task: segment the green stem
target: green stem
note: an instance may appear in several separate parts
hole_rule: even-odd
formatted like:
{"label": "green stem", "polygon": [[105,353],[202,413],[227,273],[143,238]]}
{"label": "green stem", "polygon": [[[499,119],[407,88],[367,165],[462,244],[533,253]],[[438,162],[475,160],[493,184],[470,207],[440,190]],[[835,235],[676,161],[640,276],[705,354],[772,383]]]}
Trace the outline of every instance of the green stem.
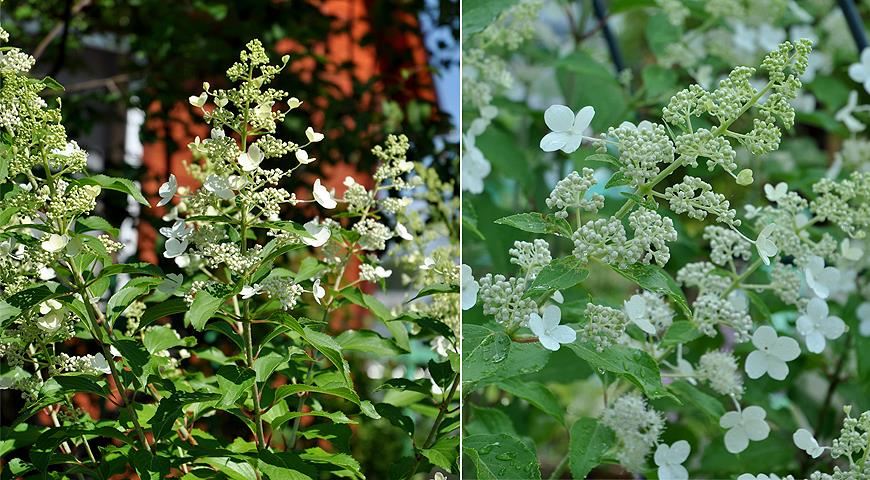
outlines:
{"label": "green stem", "polygon": [[549,479],[553,480],[561,478],[562,474],[567,470],[568,466],[569,455],[567,452],[563,457],[560,462],[554,470],[549,478]]}
{"label": "green stem", "polygon": [[[127,399],[125,386],[118,372],[114,361],[114,357],[111,353],[108,346],[100,339],[101,335],[96,335],[95,339],[99,344],[110,368],[110,372],[118,391],[122,406],[127,412],[142,445],[145,450],[152,454],[154,453],[152,447],[148,442],[144,430],[139,422],[138,417],[133,407],[134,400]],[[105,329],[107,336],[111,341],[112,331],[101,311],[94,306],[90,292],[86,286],[83,278],[76,268],[73,262],[69,262],[70,269],[74,276],[74,281],[85,304],[89,319],[95,332],[99,332],[101,323]]]}
{"label": "green stem", "polygon": [[[422,449],[430,448],[434,442],[437,432],[447,411],[449,405],[458,388],[460,381],[460,376],[455,374],[452,381],[452,385],[449,392],[444,398],[439,408],[438,414],[425,440],[422,445]],[[418,452],[416,455],[415,462],[407,478],[410,479],[415,475],[423,456]]]}

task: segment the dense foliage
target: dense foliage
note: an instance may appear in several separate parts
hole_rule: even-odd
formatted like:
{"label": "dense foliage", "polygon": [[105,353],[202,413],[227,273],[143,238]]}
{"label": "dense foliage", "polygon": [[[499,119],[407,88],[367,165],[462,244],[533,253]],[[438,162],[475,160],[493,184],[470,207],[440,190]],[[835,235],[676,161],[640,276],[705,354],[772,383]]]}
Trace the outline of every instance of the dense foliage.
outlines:
{"label": "dense foliage", "polygon": [[664,479],[713,478],[867,479],[870,418],[870,310],[865,237],[870,221],[870,183],[864,121],[869,52],[857,53],[842,12],[831,2],[746,1],[708,2],[661,0],[653,2],[612,2],[610,14],[595,10],[602,2],[484,1],[465,8],[464,21],[463,250],[463,454],[465,478],[612,477],[631,475]]}
{"label": "dense foliage", "polygon": [[[195,191],[178,185],[173,174],[160,189],[159,205],[174,204],[163,234],[163,255],[183,270],[170,274],[151,264],[115,262],[117,227],[93,213],[102,191],[118,190],[145,205],[149,204],[131,180],[86,172],[86,153],[66,135],[58,100],[48,94],[62,88],[55,80],[28,76],[35,60],[14,46],[0,50],[0,235],[0,300],[2,388],[20,392],[26,404],[12,424],[2,426],[0,445],[6,476],[107,478],[136,472],[141,478],[317,478],[380,475],[373,467],[364,470],[355,456],[372,455],[359,447],[360,439],[387,426],[402,437],[400,452],[382,452],[390,477],[413,478],[416,472],[457,469],[458,417],[455,395],[459,383],[456,333],[459,321],[457,200],[452,185],[420,161],[407,137],[393,134],[370,152],[376,166],[371,186],[347,177],[340,197],[307,170],[326,136],[308,126],[291,141],[277,137],[277,126],[303,102],[269,83],[282,75],[290,58],[272,66],[261,42],[254,39],[227,71],[227,89],[203,83],[203,92],[188,99],[210,126],[210,137],[192,139],[190,173],[202,183]],[[339,312],[376,318],[376,328],[332,331],[328,322]],[[401,303],[390,308],[370,293],[392,275],[396,268]],[[404,355],[408,371],[383,372]],[[304,224],[285,219],[289,212],[309,218]],[[238,429],[211,428],[234,423]]]}

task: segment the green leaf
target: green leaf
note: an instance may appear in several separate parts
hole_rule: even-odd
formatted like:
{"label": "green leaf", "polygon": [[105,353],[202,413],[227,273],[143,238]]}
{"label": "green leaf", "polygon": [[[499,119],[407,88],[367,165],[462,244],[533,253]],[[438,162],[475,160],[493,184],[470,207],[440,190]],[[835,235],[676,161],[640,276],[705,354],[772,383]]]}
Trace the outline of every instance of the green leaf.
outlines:
{"label": "green leaf", "polygon": [[661,268],[655,265],[634,264],[627,268],[623,269],[613,266],[611,268],[624,277],[634,282],[644,289],[657,294],[664,295],[671,299],[677,306],[687,319],[692,320],[692,314],[685,296],[676,281],[665,271]]}
{"label": "green leaf", "polygon": [[608,181],[605,186],[606,189],[623,186],[630,185],[631,183],[631,179],[627,177],[620,171],[615,171],[612,175]]}
{"label": "green leaf", "polygon": [[553,417],[561,423],[564,423],[564,414],[565,408],[561,406],[553,393],[548,390],[546,386],[538,382],[530,381],[518,378],[514,378],[497,383],[503,390],[515,396],[522,398],[541,411]]}
{"label": "green leaf", "polygon": [[650,65],[642,70],[643,86],[646,99],[658,100],[666,96],[670,96],[675,93],[678,77],[676,70],[658,65]]}
{"label": "green leaf", "polygon": [[439,439],[429,449],[421,449],[420,453],[428,459],[432,464],[449,472],[453,471],[458,459],[458,451],[460,440],[459,436],[446,436]]}
{"label": "green leaf", "polygon": [[453,293],[460,293],[459,285],[433,284],[434,285],[429,285],[420,290],[418,294],[410,300],[408,302],[424,297],[438,294]]}
{"label": "green leaf", "polygon": [[415,425],[413,419],[409,416],[404,414],[402,409],[390,404],[384,403],[378,403],[375,407],[377,411],[382,417],[387,419],[390,423],[406,432],[409,436],[413,436],[415,431]]}
{"label": "green leaf", "polygon": [[114,227],[111,223],[101,217],[91,216],[90,217],[80,218],[76,219],[75,232],[78,233],[82,233],[90,231],[102,231],[110,234],[116,237],[119,235],[119,229]]}
{"label": "green leaf", "polygon": [[108,399],[109,394],[108,390],[94,380],[96,377],[81,375],[56,375],[52,377],[67,393],[79,392],[92,393]]}
{"label": "green leaf", "polygon": [[131,180],[123,178],[114,178],[101,174],[99,174],[75,180],[76,183],[83,185],[97,185],[105,189],[113,190],[129,194],[135,200],[141,204],[150,207],[150,205],[139,189]]}
{"label": "green leaf", "polygon": [[171,348],[182,346],[190,347],[196,344],[196,337],[190,337],[180,338],[176,331],[170,327],[165,325],[158,325],[144,331],[143,343],[148,352],[153,354]]}
{"label": "green leaf", "polygon": [[130,368],[133,374],[141,387],[147,384],[147,379],[152,373],[156,373],[158,359],[163,357],[152,356],[135,340],[128,338],[117,338],[112,343],[121,354],[121,356]]}
{"label": "green leaf", "polygon": [[620,167],[622,166],[616,157],[612,155],[605,153],[595,153],[597,154],[592,154],[585,157],[584,161],[600,162],[609,164],[615,167]]}
{"label": "green leaf", "polygon": [[725,408],[719,400],[701,391],[686,381],[680,380],[674,382],[669,385],[669,389],[675,393],[677,397],[686,402],[691,404],[702,411],[709,416],[711,420],[718,422],[719,418],[725,414]]}
{"label": "green leaf", "polygon": [[211,285],[208,287],[197,291],[193,301],[185,315],[185,321],[190,323],[191,326],[198,331],[202,331],[206,324],[220,308],[223,304],[233,293],[225,285]]}
{"label": "green leaf", "polygon": [[256,373],[256,382],[266,382],[273,372],[283,363],[287,362],[290,356],[290,351],[286,349],[284,354],[276,352],[270,352],[259,356],[254,362],[254,369]]}
{"label": "green leaf", "polygon": [[48,299],[55,298],[64,294],[68,291],[55,282],[44,282],[39,285],[20,291],[12,295],[0,302],[0,326],[5,326],[6,322],[16,318],[24,311],[35,306]]}
{"label": "green leaf", "polygon": [[615,436],[612,430],[605,426],[600,424],[593,418],[584,417],[575,422],[572,426],[570,432],[569,457],[569,465],[573,478],[585,478],[591,470],[601,463],[605,454],[615,442]]}
{"label": "green leaf", "polygon": [[245,394],[250,390],[256,378],[256,374],[252,369],[235,365],[224,365],[218,369],[216,373],[218,384],[218,389],[222,395],[217,404],[221,407],[228,407],[233,405]]}
{"label": "green leaf", "polygon": [[327,268],[326,266],[322,264],[314,257],[306,257],[301,263],[294,279],[297,283],[314,278],[319,273]]}
{"label": "green leaf", "polygon": [[395,378],[386,381],[375,390],[388,389],[403,391],[414,391],[429,396],[431,392],[431,383],[426,379],[411,380],[406,378]]}
{"label": "green leaf", "polygon": [[486,240],[485,236],[480,231],[478,227],[478,218],[476,210],[467,196],[462,197],[462,234],[470,233],[476,236],[481,240]]}
{"label": "green leaf", "polygon": [[408,331],[403,321],[395,320],[393,321],[385,321],[385,325],[392,335],[392,339],[396,346],[401,349],[405,353],[409,353],[411,349]]}
{"label": "green leaf", "polygon": [[370,330],[346,330],[334,339],[344,350],[359,351],[381,356],[392,356],[404,353],[404,351],[398,348],[393,341],[381,337],[377,332]]}
{"label": "green leaf", "polygon": [[589,273],[586,269],[581,268],[582,264],[578,258],[571,255],[554,260],[540,271],[535,278],[524,294],[524,298],[535,297],[551,293],[555,291],[570,288],[585,280]]}
{"label": "green leaf", "polygon": [[41,82],[45,89],[56,91],[63,91],[66,89],[58,81],[53,78],[49,76],[44,76]]}
{"label": "green leaf", "polygon": [[328,475],[328,477],[347,477],[362,480],[366,477],[360,471],[360,465],[354,458],[349,455],[340,453],[327,452],[318,447],[306,449],[300,456],[304,460],[322,465],[319,470],[328,470],[331,465],[333,475]]}
{"label": "green leaf", "polygon": [[507,414],[500,410],[493,408],[481,407],[467,402],[464,406],[469,408],[463,411],[464,417],[470,413],[471,420],[465,424],[465,429],[469,435],[484,434],[495,434],[504,433],[516,436],[518,435],[510,418]]}
{"label": "green leaf", "polygon": [[642,389],[646,396],[652,399],[663,398],[667,397],[677,399],[663,387],[659,369],[654,360],[644,351],[620,345],[613,345],[600,352],[596,350],[595,345],[590,343],[584,344],[576,342],[566,345],[581,358],[586,361],[594,368],[611,372],[627,379]]}
{"label": "green leaf", "polygon": [[161,282],[161,279],[153,277],[138,277],[131,280],[122,288],[109,298],[106,309],[108,321],[112,324],[126,309],[132,302],[150,292],[154,286]]}
{"label": "green leaf", "polygon": [[152,432],[156,440],[160,440],[164,438],[174,430],[173,425],[176,419],[180,418],[183,414],[182,408],[190,404],[194,403],[211,401],[220,398],[220,394],[210,394],[198,392],[185,392],[177,391],[168,397],[164,397],[158,404],[156,412],[150,421]]}
{"label": "green leaf", "polygon": [[91,283],[95,282],[100,279],[122,274],[133,274],[148,275],[158,277],[163,277],[164,273],[160,267],[146,262],[140,262],[134,263],[115,264],[107,266],[101,270]]}
{"label": "green leaf", "polygon": [[160,319],[174,314],[187,312],[190,308],[182,298],[173,298],[162,302],[154,304],[149,304],[141,318],[139,328],[143,328]]}
{"label": "green leaf", "polygon": [[483,379],[491,375],[499,368],[499,364],[507,357],[511,344],[510,339],[502,328],[495,329],[485,326],[467,324],[462,326],[463,338],[462,360],[463,370],[463,382],[472,383]]}
{"label": "green leaf", "polygon": [[536,453],[515,437],[507,434],[498,434],[494,435],[470,435],[462,439],[462,446],[464,454],[469,458],[477,473],[477,477],[481,480],[514,479],[526,479],[537,480],[541,479],[540,465],[538,463]]}
{"label": "green leaf", "polygon": [[292,384],[290,385],[283,385],[276,390],[273,402],[276,403],[289,396],[307,392],[324,394],[336,396],[350,401],[359,406],[362,413],[371,418],[376,419],[380,417],[372,404],[367,401],[361,401],[358,395],[352,389],[344,387],[328,387],[303,384]]}
{"label": "green leaf", "polygon": [[664,336],[662,340],[662,346],[664,347],[687,343],[696,339],[702,335],[693,324],[692,322],[686,321],[678,321],[671,324]]}
{"label": "green leaf", "polygon": [[494,23],[499,15],[505,10],[516,4],[520,0],[477,0],[472,2],[468,2],[462,6],[462,13],[461,17],[463,38],[467,39],[472,35],[482,31],[488,26]]}
{"label": "green leaf", "polygon": [[546,234],[554,234],[569,238],[573,235],[570,225],[566,220],[558,218],[554,216],[538,213],[521,213],[495,220],[494,223],[513,227],[526,232]]}
{"label": "green leaf", "polygon": [[615,69],[610,65],[606,66],[596,60],[586,52],[581,50],[577,50],[572,53],[555,61],[556,73],[556,78],[561,88],[568,105],[578,108],[585,106],[592,106],[595,110],[596,114],[592,121],[592,128],[596,131],[605,131],[611,126],[616,125],[625,117],[628,107],[625,92],[616,75]]}

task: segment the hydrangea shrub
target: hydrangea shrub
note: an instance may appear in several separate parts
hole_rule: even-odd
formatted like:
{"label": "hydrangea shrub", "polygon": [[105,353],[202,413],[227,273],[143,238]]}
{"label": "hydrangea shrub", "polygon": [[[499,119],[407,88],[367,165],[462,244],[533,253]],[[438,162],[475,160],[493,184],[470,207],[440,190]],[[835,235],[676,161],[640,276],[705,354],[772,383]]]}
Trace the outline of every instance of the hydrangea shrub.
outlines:
{"label": "hydrangea shrub", "polygon": [[[473,60],[465,87],[489,93],[466,100],[465,135],[463,172],[472,179],[463,202],[464,233],[462,282],[463,326],[463,470],[466,478],[613,478],[765,478],[859,479],[868,475],[868,437],[851,409],[868,411],[867,296],[865,240],[870,186],[866,162],[845,151],[847,145],[864,142],[842,111],[846,98],[824,94],[835,82],[865,79],[856,52],[836,69],[815,63],[831,51],[813,48],[816,28],[794,2],[655,2],[655,6],[611,5],[618,19],[590,19],[589,4],[527,1],[511,6],[491,1],[472,7],[464,50]],[[619,43],[635,46],[637,70],[622,69],[616,76],[606,62],[622,63],[612,44],[592,42],[602,28],[621,28]],[[807,83],[825,106],[813,115],[801,109]],[[813,145],[815,136],[831,143],[828,154]],[[752,51],[727,48],[732,40]]]}
{"label": "hydrangea shrub", "polygon": [[[0,48],[0,303],[2,373],[0,387],[19,392],[25,404],[11,425],[3,425],[0,446],[6,470],[14,477],[141,478],[366,478],[349,440],[355,430],[365,430],[376,421],[388,423],[406,438],[405,456],[392,467],[394,478],[413,478],[417,472],[457,471],[459,362],[457,340],[459,326],[458,207],[451,184],[414,157],[413,147],[403,135],[392,135],[370,153],[378,163],[371,180],[345,179],[342,197],[305,171],[328,139],[310,126],[293,141],[275,137],[276,126],[303,102],[268,85],[289,63],[271,64],[262,43],[254,39],[226,72],[229,81],[224,89],[207,85],[189,100],[211,129],[208,138],[192,140],[189,171],[200,187],[181,187],[173,174],[160,188],[156,205],[171,207],[160,230],[162,256],[177,263],[179,273],[167,273],[151,263],[115,263],[118,229],[99,216],[99,199],[107,189],[121,192],[148,206],[134,181],[87,172],[87,155],[64,131],[55,80],[30,77],[33,58],[13,47]],[[377,392],[359,388],[367,364],[383,370],[390,359],[414,352],[422,367],[377,383]],[[335,332],[327,325],[339,310],[375,320],[373,328]],[[389,309],[373,292],[378,284],[384,292],[388,281],[403,300]],[[214,435],[207,427],[214,420],[238,425],[234,439]],[[311,219],[305,225],[282,219],[290,208],[307,212]],[[103,406],[95,417],[81,408],[82,397]]]}

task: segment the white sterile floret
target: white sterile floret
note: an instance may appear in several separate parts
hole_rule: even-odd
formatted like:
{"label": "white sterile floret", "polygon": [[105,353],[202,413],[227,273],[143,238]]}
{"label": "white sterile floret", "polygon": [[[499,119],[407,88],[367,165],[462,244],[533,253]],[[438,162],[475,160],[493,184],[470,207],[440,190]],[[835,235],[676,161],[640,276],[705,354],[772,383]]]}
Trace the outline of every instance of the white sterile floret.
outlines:
{"label": "white sterile floret", "polygon": [[848,73],[851,79],[859,83],[863,84],[865,90],[870,94],[870,47],[866,47],[861,53],[859,63],[851,64],[848,70]]}
{"label": "white sterile floret", "polygon": [[793,436],[793,440],[796,446],[804,451],[813,458],[817,458],[824,452],[825,448],[819,445],[812,433],[808,430],[801,428],[794,432]]}
{"label": "white sterile floret", "polygon": [[840,246],[841,256],[844,260],[855,262],[859,261],[863,256],[864,252],[860,245],[854,245],[848,238],[844,238],[841,242]]}
{"label": "white sterile floret", "polygon": [[325,289],[321,285],[321,279],[316,279],[312,285],[312,294],[319,305],[321,304],[321,300],[325,297]]}
{"label": "white sterile floret", "polygon": [[779,250],[777,246],[770,237],[776,226],[775,224],[768,224],[759,234],[755,242],[755,246],[762,261],[765,265],[770,265],[770,258],[774,257],[778,254]]}
{"label": "white sterile floret", "polygon": [[157,204],[158,207],[164,206],[170,202],[175,195],[177,191],[177,180],[174,174],[170,174],[168,181],[161,185],[159,189],[158,193],[161,199]]}
{"label": "white sterile floret", "polygon": [[50,299],[40,304],[39,311],[42,316],[36,322],[39,328],[49,334],[52,334],[60,329],[66,317],[66,311],[61,303],[54,299]]}
{"label": "white sterile floret", "polygon": [[61,250],[66,247],[69,242],[69,236],[54,233],[49,235],[46,239],[41,242],[41,246],[44,251],[51,253],[55,253]]}
{"label": "white sterile floret", "polygon": [[238,157],[238,161],[243,171],[248,172],[257,170],[264,159],[264,155],[260,148],[255,144],[250,147],[247,152],[241,152]]}
{"label": "white sterile floret", "polygon": [[380,266],[375,266],[368,264],[361,264],[359,270],[360,280],[372,282],[377,282],[383,279],[391,277],[392,270],[387,270]]}
{"label": "white sterile floret", "polygon": [[654,454],[654,459],[655,463],[658,467],[658,476],[659,480],[689,480],[687,469],[681,464],[687,460],[691,451],[691,446],[686,440],[680,440],[669,446],[666,444],[659,444]]}
{"label": "white sterile floret", "polygon": [[304,149],[300,149],[295,152],[295,157],[300,164],[308,164],[313,162],[317,159],[313,157],[309,157],[308,153]]}
{"label": "white sterile floret", "polygon": [[[461,280],[461,306],[463,310],[468,310],[474,307],[477,301],[477,296],[480,286],[473,276],[473,273],[471,267],[462,263],[460,276]],[[431,258],[427,258],[424,262],[424,266],[428,260],[433,264],[435,263]]]}
{"label": "white sterile floret", "polygon": [[460,181],[463,190],[476,194],[482,193],[484,186],[483,180],[490,174],[492,168],[490,163],[485,157],[482,151],[475,146],[475,137],[469,133],[464,135],[462,145],[463,151],[461,156],[462,160],[460,163]]}
{"label": "white sterile floret", "polygon": [[538,338],[542,346],[547,349],[553,351],[559,350],[561,344],[573,343],[576,339],[576,332],[570,327],[566,325],[560,325],[561,311],[558,306],[552,305],[548,305],[543,310],[543,317],[536,312],[531,314],[527,325]]}
{"label": "white sterile floret", "polygon": [[164,258],[174,258],[183,254],[187,249],[189,242],[189,238],[195,228],[192,226],[187,226],[183,220],[177,220],[172,227],[162,227],[159,231],[163,236],[167,237],[164,247],[165,247]]}
{"label": "white sterile floret", "polygon": [[572,153],[579,148],[584,137],[584,133],[589,126],[595,114],[594,108],[590,106],[584,107],[575,115],[571,109],[563,105],[552,105],[545,112],[544,116],[546,125],[551,131],[540,140],[540,148],[546,152],[561,150],[566,153]]}
{"label": "white sterile floret", "polygon": [[827,303],[823,300],[819,298],[812,298],[807,305],[805,313],[799,316],[796,323],[796,327],[799,333],[805,337],[807,348],[810,352],[819,353],[825,349],[826,339],[834,340],[840,337],[845,331],[845,324],[842,319],[836,316],[828,316],[829,309]]}
{"label": "white sterile floret", "polygon": [[240,296],[244,299],[249,299],[261,293],[262,289],[260,285],[255,283],[251,285],[247,285],[242,288],[240,292]]}
{"label": "white sterile floret", "polygon": [[[435,265],[436,263],[434,259],[430,257],[426,257],[425,259],[424,257],[423,263],[418,267],[422,270],[428,270],[432,269]],[[470,266],[469,269],[469,275],[471,275],[470,270]],[[467,267],[464,264],[463,267]]]}
{"label": "white sterile floret", "polygon": [[624,302],[624,309],[629,319],[642,330],[647,333],[653,335],[656,333],[656,329],[649,319],[647,311],[646,302],[643,296],[639,295],[633,295],[630,299]]}
{"label": "white sterile floret", "polygon": [[324,134],[320,133],[314,131],[312,127],[306,127],[305,134],[310,143],[314,143],[321,142],[324,138]]}
{"label": "white sterile floret", "polygon": [[188,100],[191,105],[198,108],[202,108],[206,102],[208,97],[207,93],[203,92],[198,96],[190,96]]}
{"label": "white sterile floret", "polygon": [[745,371],[750,378],[757,379],[766,373],[772,378],[778,380],[785,379],[789,371],[786,363],[795,359],[800,355],[800,348],[798,342],[789,337],[778,337],[776,332],[772,327],[764,325],[758,328],[753,335],[752,342],[757,349],[749,354],[745,363]]}
{"label": "white sterile floret", "polygon": [[413,235],[412,235],[404,225],[400,223],[397,223],[395,229],[396,234],[401,238],[405,240],[410,241],[414,239]]}
{"label": "white sterile floret", "polygon": [[306,244],[313,247],[320,247],[327,243],[330,237],[331,232],[327,225],[320,223],[316,218],[302,225],[303,227],[310,236],[304,236],[300,235],[301,240]]}
{"label": "white sterile floret", "polygon": [[824,258],[814,255],[809,258],[805,267],[804,271],[806,278],[807,284],[818,297],[824,299],[828,298],[831,292],[837,289],[840,281],[840,272],[837,268],[829,266],[826,268]]}
{"label": "white sterile floret", "polygon": [[866,125],[854,116],[854,112],[858,110],[858,91],[852,90],[849,95],[847,102],[848,103],[835,113],[835,120],[842,122],[851,133],[855,133],[863,131],[866,129]]}
{"label": "white sterile floret", "polygon": [[111,373],[111,369],[106,359],[102,353],[98,353],[94,356],[89,356],[90,365],[93,370],[107,374]]}
{"label": "white sterile floret", "polygon": [[552,259],[548,244],[545,240],[537,239],[532,242],[515,241],[513,247],[508,251],[511,257],[510,263],[518,265],[526,272],[529,278],[535,278],[540,271],[542,269],[550,263]]}
{"label": "white sterile floret", "polygon": [[183,282],[183,275],[179,274],[170,273],[166,275],[166,277],[157,287],[158,291],[168,294],[172,294],[180,287]]}
{"label": "white sterile floret", "polygon": [[205,190],[224,200],[231,200],[235,198],[235,194],[233,192],[228,178],[213,174],[211,174],[206,179],[203,185]]}
{"label": "white sterile floret", "polygon": [[336,208],[337,203],[332,194],[326,187],[322,185],[320,179],[316,179],[313,186],[313,194],[315,201],[323,207],[329,209]]}
{"label": "white sterile floret", "polygon": [[724,439],[725,446],[728,451],[735,454],[741,452],[747,448],[750,441],[760,441],[765,439],[769,436],[770,429],[769,425],[765,422],[766,412],[762,407],[756,406],[750,406],[740,411],[730,411],[725,413],[720,419],[720,426],[727,429]]}
{"label": "white sterile floret", "polygon": [[769,201],[773,202],[777,202],[787,197],[788,189],[788,185],[784,182],[780,182],[775,186],[768,184],[764,185],[764,191],[766,196]]}
{"label": "white sterile floret", "polygon": [[870,336],[870,302],[862,302],[858,307],[856,311],[856,316],[859,320],[859,331],[860,335],[865,336]]}

